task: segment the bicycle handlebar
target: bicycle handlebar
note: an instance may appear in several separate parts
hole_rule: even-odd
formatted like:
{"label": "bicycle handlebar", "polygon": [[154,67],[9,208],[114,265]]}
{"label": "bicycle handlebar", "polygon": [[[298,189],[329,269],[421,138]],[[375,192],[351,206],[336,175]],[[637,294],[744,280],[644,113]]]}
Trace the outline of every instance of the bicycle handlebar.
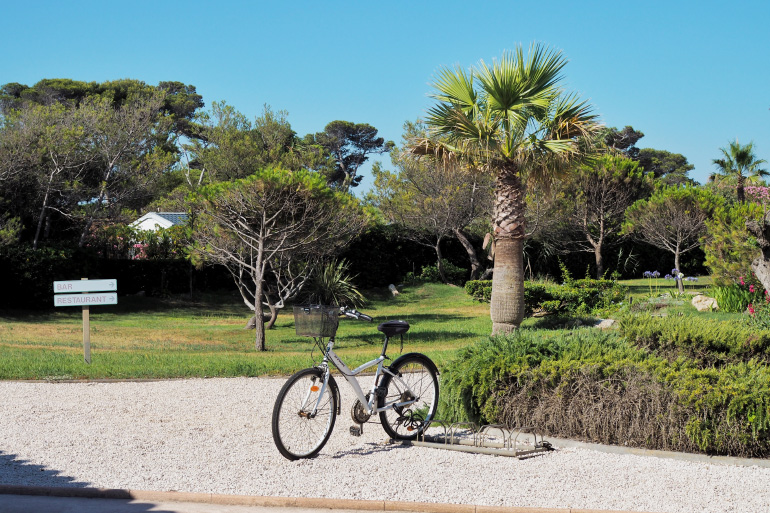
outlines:
{"label": "bicycle handlebar", "polygon": [[351,318],[359,320],[364,320],[369,322],[374,321],[372,317],[357,311],[354,309],[349,309],[345,307],[340,308],[342,314]]}

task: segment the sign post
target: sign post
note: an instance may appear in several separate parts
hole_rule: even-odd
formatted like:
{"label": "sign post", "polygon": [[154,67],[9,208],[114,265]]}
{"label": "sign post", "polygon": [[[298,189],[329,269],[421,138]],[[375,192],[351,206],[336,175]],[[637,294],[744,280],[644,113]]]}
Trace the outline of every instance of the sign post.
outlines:
{"label": "sign post", "polygon": [[83,277],[80,281],[54,281],[54,303],[55,307],[66,306],[82,306],[82,312],[84,357],[86,363],[91,364],[90,349],[90,305],[104,305],[117,304],[117,280],[89,280]]}
{"label": "sign post", "polygon": [[[91,363],[90,350],[90,305],[87,304],[82,307],[83,339],[84,353],[84,358],[85,362],[89,364]],[[81,278],[82,281],[87,281],[87,278]]]}

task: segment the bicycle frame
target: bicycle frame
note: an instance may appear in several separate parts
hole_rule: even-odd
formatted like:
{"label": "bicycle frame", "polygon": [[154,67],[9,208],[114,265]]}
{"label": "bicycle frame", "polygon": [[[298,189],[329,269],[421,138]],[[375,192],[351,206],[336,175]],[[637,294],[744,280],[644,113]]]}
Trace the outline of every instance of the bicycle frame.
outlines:
{"label": "bicycle frame", "polygon": [[[383,365],[386,357],[384,349],[387,345],[387,339],[383,348],[383,353],[378,357],[352,370],[347,366],[333,350],[334,342],[334,337],[330,337],[324,351],[324,357],[318,367],[322,369],[324,377],[322,388],[311,414],[315,415],[328,383],[330,372],[328,364],[330,360],[351,386],[361,404],[366,405],[367,413],[371,415],[396,407],[406,406],[416,402],[417,398],[405,401],[394,400],[386,403],[382,408],[376,407],[377,391],[381,376],[386,373],[400,382],[403,388],[409,391],[412,397],[417,397],[414,393],[402,379]],[[377,366],[374,382],[368,400],[355,376],[376,365]]]}

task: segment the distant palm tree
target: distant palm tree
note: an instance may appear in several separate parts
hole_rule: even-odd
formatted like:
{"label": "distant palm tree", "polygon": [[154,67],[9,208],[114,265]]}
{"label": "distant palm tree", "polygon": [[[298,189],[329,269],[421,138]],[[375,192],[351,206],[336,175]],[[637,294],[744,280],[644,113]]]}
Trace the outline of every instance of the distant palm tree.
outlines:
{"label": "distant palm tree", "polygon": [[759,167],[767,162],[762,159],[758,159],[754,153],[754,142],[742,145],[737,141],[730,142],[728,147],[719,148],[724,157],[712,160],[717,169],[717,173],[711,175],[709,179],[713,181],[723,180],[735,183],[738,202],[745,202],[744,186],[747,182],[751,183],[756,182],[770,175],[766,170]]}
{"label": "distant palm tree", "polygon": [[546,176],[585,155],[586,146],[579,144],[592,138],[600,128],[590,107],[572,94],[565,94],[559,85],[562,79],[561,71],[567,62],[560,52],[547,49],[540,45],[532,45],[526,58],[521,47],[489,65],[482,61],[468,72],[459,68],[441,70],[434,84],[436,105],[429,110],[426,121],[432,136],[412,141],[412,153],[419,155],[430,155],[447,160],[458,159],[470,167],[491,173],[496,179],[493,227],[495,258],[490,311],[493,323],[493,334],[513,331],[520,325],[524,315],[524,293],[523,245],[525,237],[525,186],[528,179]]}

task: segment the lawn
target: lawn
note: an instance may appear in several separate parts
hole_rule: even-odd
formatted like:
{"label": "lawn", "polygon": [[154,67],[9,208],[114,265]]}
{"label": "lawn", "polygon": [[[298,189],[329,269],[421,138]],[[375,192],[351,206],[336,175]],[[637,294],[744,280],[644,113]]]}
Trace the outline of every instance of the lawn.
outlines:
{"label": "lawn", "polygon": [[[36,379],[49,380],[110,378],[115,379],[142,378],[151,379],[193,377],[286,375],[319,361],[319,352],[308,338],[295,335],[292,310],[288,308],[280,314],[275,328],[267,332],[267,352],[257,352],[254,347],[254,331],[243,329],[250,315],[237,294],[205,294],[193,301],[181,297],[164,299],[121,295],[118,306],[91,307],[91,365],[83,361],[81,312],[79,308],[61,308],[40,312],[16,311],[0,313],[0,379]],[[479,341],[492,331],[488,304],[472,301],[460,287],[434,284],[405,287],[396,298],[387,291],[368,291],[369,304],[361,310],[376,318],[373,324],[346,319],[341,320],[336,349],[352,368],[379,355],[382,339],[376,324],[389,319],[406,319],[413,326],[404,338],[403,352],[421,352],[430,356],[441,369],[462,347]],[[654,296],[676,292],[674,281],[661,279],[650,282],[645,279],[624,281],[635,303],[649,300],[651,290]],[[541,332],[544,337],[552,336],[554,331],[576,325],[573,321],[547,317],[526,319],[522,328]],[[690,294],[704,291],[710,282],[704,278],[688,286],[687,297],[666,300],[661,308],[678,313],[697,313],[689,304]],[[394,358],[400,353],[400,339],[392,341],[388,354]],[[731,318],[737,315],[703,313]]]}
{"label": "lawn", "polygon": [[[319,359],[319,350],[312,351],[312,340],[295,335],[291,308],[280,314],[275,328],[267,333],[267,351],[261,353],[254,350],[254,332],[243,328],[250,315],[238,296],[225,294],[205,296],[194,302],[180,298],[163,299],[138,297],[120,297],[118,306],[91,307],[91,365],[83,361],[82,325],[80,308],[61,308],[45,312],[3,312],[0,318],[0,379],[7,379],[160,378],[286,374],[311,365]],[[379,354],[382,338],[376,327],[377,323],[390,319],[408,320],[413,327],[404,337],[404,352],[418,351],[427,354],[440,365],[454,354],[457,349],[489,333],[491,326],[487,305],[472,301],[461,288],[428,284],[406,289],[397,298],[385,293],[370,292],[370,304],[361,309],[376,318],[373,324],[342,319],[335,348],[351,366],[370,360]],[[391,341],[389,356],[398,356],[400,340]]]}

